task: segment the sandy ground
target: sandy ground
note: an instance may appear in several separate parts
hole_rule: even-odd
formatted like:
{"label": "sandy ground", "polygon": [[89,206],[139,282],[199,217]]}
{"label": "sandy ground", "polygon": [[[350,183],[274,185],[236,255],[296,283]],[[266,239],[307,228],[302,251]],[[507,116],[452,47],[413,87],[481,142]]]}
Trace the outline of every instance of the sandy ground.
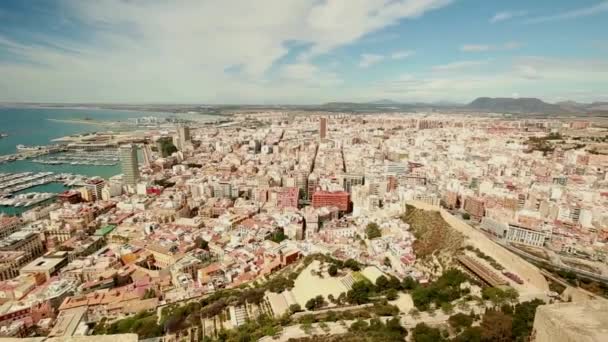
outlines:
{"label": "sandy ground", "polygon": [[268,336],[263,337],[258,341],[263,342],[286,341],[290,339],[302,338],[307,337],[323,335],[333,335],[344,334],[348,332],[348,327],[353,321],[348,321],[346,326],[336,322],[326,322],[327,328],[327,333],[322,329],[318,323],[312,324],[312,328],[310,331],[310,335],[306,334],[299,325],[296,325],[285,327],[279,336],[275,338]]}
{"label": "sandy ground", "polygon": [[499,263],[504,266],[506,270],[510,271],[520,276],[525,282],[524,286],[519,287],[518,290],[526,294],[531,293],[545,292],[549,290],[548,284],[545,278],[541,274],[539,269],[518,256],[505,249],[491,240],[481,232],[475,229],[446,211],[427,204],[415,201],[407,202],[420,209],[429,210],[440,211],[442,218],[452,227],[462,233],[468,239],[467,243],[479,249],[487,255],[492,257]]}
{"label": "sandy ground", "polygon": [[375,284],[376,280],[381,276],[385,275],[378,267],[374,266],[368,266],[361,271],[361,274]]}
{"label": "sandy ground", "polygon": [[319,270],[320,262],[315,259],[307,268],[303,270],[295,281],[295,286],[291,291],[297,303],[304,309],[305,305],[308,300],[317,296],[318,295],[322,295],[327,302],[327,298],[330,294],[337,298],[342,292],[346,293],[348,288],[340,281],[341,277],[331,277],[325,271],[322,278],[311,274],[311,270],[317,271]]}
{"label": "sandy ground", "polygon": [[397,306],[402,313],[407,314],[414,306],[413,301],[410,294],[400,293],[399,297],[395,300],[388,303],[395,305],[396,306]]}

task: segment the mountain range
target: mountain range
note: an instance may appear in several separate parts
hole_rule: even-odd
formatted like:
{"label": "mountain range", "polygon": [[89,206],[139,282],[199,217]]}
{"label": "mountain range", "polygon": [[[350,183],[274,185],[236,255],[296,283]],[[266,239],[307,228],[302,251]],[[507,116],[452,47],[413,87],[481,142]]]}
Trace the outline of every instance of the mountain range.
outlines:
{"label": "mountain range", "polygon": [[459,104],[445,101],[430,103],[406,103],[385,99],[363,103],[347,102],[332,102],[321,105],[321,109],[352,111],[358,112],[379,111],[424,110],[468,112],[469,111],[477,112],[539,115],[575,115],[579,116],[608,115],[608,102],[579,103],[572,101],[566,101],[555,103],[548,103],[536,98],[500,98],[480,97],[467,104]]}

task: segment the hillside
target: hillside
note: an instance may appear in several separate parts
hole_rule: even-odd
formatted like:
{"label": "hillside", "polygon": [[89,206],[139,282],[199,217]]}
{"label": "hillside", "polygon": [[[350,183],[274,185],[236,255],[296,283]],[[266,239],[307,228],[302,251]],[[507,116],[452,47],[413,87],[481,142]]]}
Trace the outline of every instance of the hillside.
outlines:
{"label": "hillside", "polygon": [[467,106],[469,109],[488,112],[509,113],[531,113],[556,114],[566,111],[558,105],[546,103],[539,99],[535,98],[497,98],[481,97],[476,99]]}
{"label": "hillside", "polygon": [[458,232],[449,225],[441,216],[439,212],[420,209],[408,205],[406,212],[402,217],[403,221],[411,226],[409,227],[417,238],[413,245],[415,253],[418,258],[424,258],[430,256],[435,252],[439,252],[454,256],[462,246],[464,240],[463,235]]}

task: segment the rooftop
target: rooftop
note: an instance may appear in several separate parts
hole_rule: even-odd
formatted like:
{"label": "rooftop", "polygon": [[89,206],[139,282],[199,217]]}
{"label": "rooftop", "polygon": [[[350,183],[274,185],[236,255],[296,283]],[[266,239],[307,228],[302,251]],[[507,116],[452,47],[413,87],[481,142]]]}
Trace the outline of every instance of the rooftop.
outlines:
{"label": "rooftop", "polygon": [[45,272],[56,269],[56,268],[60,263],[65,261],[65,258],[55,258],[57,257],[50,258],[42,256],[34,260],[28,264],[22,267],[21,272],[24,273],[32,273]]}

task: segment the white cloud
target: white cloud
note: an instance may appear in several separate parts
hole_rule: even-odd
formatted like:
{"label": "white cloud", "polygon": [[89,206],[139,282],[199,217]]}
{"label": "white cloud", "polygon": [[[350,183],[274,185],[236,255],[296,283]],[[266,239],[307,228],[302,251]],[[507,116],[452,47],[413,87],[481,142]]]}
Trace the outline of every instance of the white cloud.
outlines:
{"label": "white cloud", "polygon": [[562,12],[555,14],[539,16],[531,19],[526,22],[530,23],[538,23],[554,21],[566,20],[573,19],[595,15],[601,13],[608,11],[608,1],[604,0],[592,6],[580,8]]}
{"label": "white cloud", "polygon": [[607,100],[608,78],[608,61],[596,59],[559,59],[534,56],[513,58],[511,65],[495,66],[490,70],[481,67],[491,61],[461,61],[435,67],[431,71],[417,74],[405,74],[381,81],[368,88],[361,90],[360,96],[370,98],[388,98],[402,102],[419,101],[435,101],[439,99],[458,102],[467,102],[478,96],[507,97],[517,94],[523,97],[538,97],[548,101],[555,101],[567,99],[584,102]]}
{"label": "white cloud", "polygon": [[432,67],[432,70],[436,72],[449,71],[460,71],[474,69],[486,65],[490,62],[487,60],[465,60],[463,61],[458,61]]}
{"label": "white cloud", "polygon": [[415,52],[411,50],[400,50],[387,55],[373,54],[366,53],[361,55],[360,58],[359,67],[367,68],[373,65],[381,62],[388,59],[395,60],[400,60],[408,58],[412,56]]}
{"label": "white cloud", "polygon": [[461,46],[460,50],[464,52],[478,52],[489,51],[491,48],[491,46],[489,45],[466,44],[466,45]]}
{"label": "white cloud", "polygon": [[359,66],[363,68],[367,68],[382,61],[385,57],[383,55],[373,54],[361,54],[360,59]]}
{"label": "white cloud", "polygon": [[460,47],[460,50],[464,52],[480,52],[495,51],[499,51],[514,50],[519,48],[523,45],[518,42],[509,42],[497,45],[477,44],[466,44]]}
{"label": "white cloud", "polygon": [[521,17],[527,15],[527,11],[505,11],[497,13],[489,20],[492,23],[496,23],[513,19],[514,18]]}
{"label": "white cloud", "polygon": [[413,54],[414,56],[414,51],[408,50],[405,50],[401,51],[397,51],[391,54],[390,57],[391,59],[398,60],[407,58],[412,56]]}
{"label": "white cloud", "polygon": [[537,80],[541,79],[566,85],[571,82],[608,83],[608,61],[601,59],[562,59],[532,56],[520,57],[514,61],[514,69],[516,73],[523,78]]}
{"label": "white cloud", "polygon": [[[82,26],[79,30],[85,39],[77,41],[58,41],[55,36],[41,36],[39,41],[51,42],[58,47],[7,39],[1,46],[20,58],[20,63],[0,62],[0,87],[3,91],[0,100],[13,101],[138,101],[231,102],[260,102],[270,98],[289,100],[290,95],[298,100],[315,102],[323,91],[311,90],[308,85],[296,96],[300,80],[289,78],[293,84],[286,84],[284,80],[262,82],[278,60],[287,56],[289,42],[299,42],[311,48],[294,64],[312,64],[314,57],[358,40],[407,18],[415,18],[449,4],[452,0],[334,0],[330,1],[286,0],[247,1],[235,0],[187,0],[175,2],[131,0],[95,1],[65,0],[60,3],[67,19]],[[304,73],[309,66],[298,65],[285,73]],[[238,70],[238,74],[225,74],[225,69]]]}
{"label": "white cloud", "polygon": [[308,63],[299,63],[297,64],[290,64],[282,68],[281,73],[282,80],[289,80],[301,82],[307,86],[320,86],[337,85],[343,82],[334,72],[323,72],[315,65]]}
{"label": "white cloud", "polygon": [[534,66],[523,64],[521,65],[516,65],[515,68],[516,72],[522,77],[527,79],[534,80],[542,79],[542,74],[541,76],[539,72]]}

